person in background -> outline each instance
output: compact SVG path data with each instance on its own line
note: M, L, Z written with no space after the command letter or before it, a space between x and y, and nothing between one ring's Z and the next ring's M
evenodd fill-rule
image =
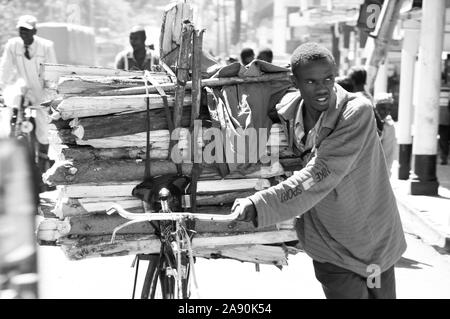
M226 65L228 65L238 62L238 60L237 56L233 55L229 55L231 56L228 56L225 60Z
M252 48L245 48L240 52L241 63L245 66L252 62L255 58L255 54Z
M338 84L348 92L353 92L354 89L352 80L349 78L345 76L341 77L336 78L336 83Z
M374 96L375 107L382 120L383 124L383 128L381 137L381 141L382 145L385 155L387 167L390 175L395 155L395 149L397 145L395 129L394 122L391 116L391 112L393 107L394 100L391 93L381 93Z
M299 91L286 94L276 108L280 118L288 128L287 139L291 147L297 149L304 168L277 185L258 192L249 197L235 200L232 211L240 216L236 220L251 222L259 229L298 217L296 228L300 245L313 260L316 278L321 282L326 298L375 299L396 298L395 277L394 267L406 249L406 242L395 197L390 182L380 140L375 129L373 108L368 99L349 93L335 84L336 64L332 54L327 48L315 43L305 43L294 51L291 60L294 83Z
M145 29L141 26L136 26L131 29L129 36L129 42L131 46L131 49L127 49L119 53L116 57L115 65L117 69L129 71L141 71L145 70L152 71L158 70L159 62L159 58L157 54L150 47L146 45L146 40L147 38Z
M272 63L273 59L273 53L271 49L269 48L264 48L258 53L257 58L257 59L265 61L269 63Z
M381 136L383 128L383 121L378 113L375 108L373 96L368 92L366 91L365 87L367 79L367 72L363 66L353 66L350 70L348 76L351 80L353 85L353 92L359 95L368 99L373 106L373 111L374 111L377 128L379 136Z
M49 125L50 119L48 107L46 108L40 105L44 99L44 84L39 73L40 65L46 63L57 63L53 42L37 36L37 20L34 16L28 15L23 15L18 20L17 27L19 36L11 39L7 41L0 63L0 88L4 89L6 85L11 84L13 80L17 80L14 86L23 86L14 92L20 95L25 94L25 103L27 106L31 105L36 108L35 125L35 132L36 138L39 143L39 156L38 165L42 174L51 162L48 158L49 140ZM13 108L18 108L21 100L20 96L12 97L14 103Z

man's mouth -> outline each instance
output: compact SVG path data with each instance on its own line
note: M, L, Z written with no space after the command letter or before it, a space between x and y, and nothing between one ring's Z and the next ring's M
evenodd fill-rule
M325 97L319 97L315 99L316 102L320 104L326 104L328 102L329 98L328 96L323 96Z

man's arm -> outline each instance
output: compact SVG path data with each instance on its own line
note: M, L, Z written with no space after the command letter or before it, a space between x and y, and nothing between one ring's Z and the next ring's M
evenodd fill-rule
M119 53L116 57L115 62L116 69L125 70L125 65L124 60L125 56L123 54Z
M8 42L5 47L2 57L0 61L0 89L4 88L4 86L8 83L11 78L11 76L14 72L14 66L13 57L11 51L11 44L12 43Z
M275 224L282 221L291 219L308 211L333 190L351 170L366 143L376 143L378 138L375 132L375 123L371 105L359 105L345 110L336 128L322 143L317 151L317 155L311 159L304 169L297 172L287 180L266 190L259 192L248 198L255 206L257 214L257 224L261 227Z

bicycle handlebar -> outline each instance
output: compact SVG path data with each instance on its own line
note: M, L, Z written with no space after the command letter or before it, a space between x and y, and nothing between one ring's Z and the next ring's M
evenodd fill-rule
M154 213L131 213L127 211L117 204L113 204L107 212L108 216L116 212L121 216L126 219L134 221L156 221L169 220L174 221L186 219L193 219L205 221L215 221L230 222L235 220L239 216L239 212L235 212L227 215L205 214L196 214L185 212Z

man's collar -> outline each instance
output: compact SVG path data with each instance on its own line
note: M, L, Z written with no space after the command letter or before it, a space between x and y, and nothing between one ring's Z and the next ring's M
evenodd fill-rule
M279 116L285 120L295 119L297 112L298 107L299 107L302 100L299 90L294 91L296 92L291 92L287 93L277 105L276 108ZM342 108L348 100L348 93L337 84L334 87L336 95L336 103L327 110L324 115L322 126L326 127L331 129L335 127L337 119L339 115Z

